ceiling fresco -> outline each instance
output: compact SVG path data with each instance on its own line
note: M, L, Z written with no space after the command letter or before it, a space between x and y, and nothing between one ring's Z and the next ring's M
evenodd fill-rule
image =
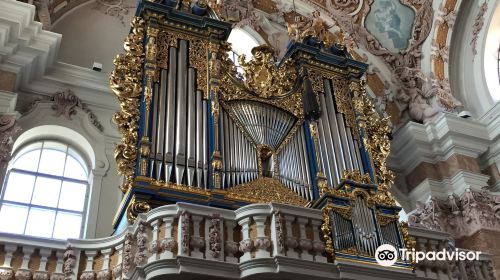
M390 51L395 52L405 50L409 45L409 41L411 37L414 18L415 18L415 13L410 7L406 6L399 2L390 0L383 0L379 1L375 1L372 5L370 11L367 15L364 24L369 32L380 42L382 46Z
M410 119L420 122L425 122L436 117L442 111L458 112L463 109L462 104L452 96L448 78L443 69L447 67L447 49L450 38L439 34L451 29L458 4L456 0L444 0L438 11L433 10L433 0L252 0L207 0L208 4L220 18L233 23L233 27L248 30L253 30L252 35L259 35L258 42L264 41L277 50L277 57L283 55L290 38L287 32L287 24L294 23L298 16L311 20L315 11L327 25L330 36L343 40L352 51L355 58L370 64L370 70L367 76L368 86L381 111L391 117L392 124L397 127ZM128 10L133 9L119 1L99 0L95 2L97 12L104 13L121 20ZM432 42L430 56L421 54L424 42ZM425 59L430 60L431 69L422 69L422 63ZM61 9L54 12L54 17L60 17ZM67 0L69 6L73 6L71 0ZM435 21L436 27L432 28Z

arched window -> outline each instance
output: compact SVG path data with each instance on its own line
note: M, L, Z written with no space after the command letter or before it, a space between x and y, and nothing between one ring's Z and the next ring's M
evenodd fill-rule
M239 63L238 59L240 55L244 54L248 61L252 56L251 50L255 47L259 45L258 41L246 31L240 28L236 28L231 31L230 35L227 41L231 43L232 49L229 53L229 57L234 63L239 73L243 73Z
M82 237L83 223L85 217L89 185L88 181L89 171L87 164L79 152L69 145L60 142L47 140L28 144L17 151L9 165L0 199L0 231L49 238L61 239Z

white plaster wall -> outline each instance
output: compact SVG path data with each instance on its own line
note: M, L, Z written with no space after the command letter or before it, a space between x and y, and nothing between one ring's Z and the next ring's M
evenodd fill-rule
M117 54L123 52L123 42L129 31L129 23L133 14L135 9L129 11L122 19L125 24L122 24L119 18L104 13L105 8L96 9L97 5L95 1L91 1L74 9L70 12L66 14L54 24L52 31L63 35L59 56L60 61L88 68L92 68L94 60L103 64L103 72L110 73L113 67L112 63ZM131 0L123 0L124 6L135 6L135 1Z

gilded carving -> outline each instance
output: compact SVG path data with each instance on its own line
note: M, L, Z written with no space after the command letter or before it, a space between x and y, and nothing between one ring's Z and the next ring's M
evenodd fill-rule
M144 201L138 200L134 197L129 204L126 211L127 217L129 224L133 224L135 221L139 213L146 213L150 211L151 207L148 203Z
M326 205L328 206L324 207L322 212L323 222L321 226L321 229L323 234L323 238L325 242L325 253L326 251L328 257L335 258L332 236L331 222L330 217L331 217L332 205Z
M273 178L262 177L258 179L245 184L241 184L227 190L226 198L247 201L255 203L268 203L273 202L293 205L302 206L306 206L307 201L296 193L282 185L281 182Z
M142 65L144 58L144 52L143 41L145 33L144 27L145 23L143 19L139 17L134 17L131 23L132 29L125 41L124 47L126 52L117 56L114 61L115 68L110 77L110 85L111 89L119 101L121 110L113 115L113 120L117 125L119 131L122 135L122 142L116 146L114 157L117 163L118 174L124 175L125 181L120 188L124 193L132 186L134 178L135 167L137 155L139 110L142 76Z
M289 60L284 62L280 67L276 67L277 60L274 54L274 49L267 45L262 45L252 49L253 56L249 62L246 62L245 54L239 57L239 62L245 73L245 83L248 88L262 98L271 98L282 97L292 90L296 83L297 75L297 71Z
M395 205L395 201L389 190L394 178L394 173L387 168L387 160L390 150L390 143L389 136L391 132L389 125L389 119L380 117L375 109L373 104L366 94L365 87L366 85L364 81L351 83L351 89L354 94L353 101L355 109L357 113L357 119L360 126L364 131L364 136L363 140L366 149L370 155L375 175L375 180L378 185L378 191L375 197L376 204Z

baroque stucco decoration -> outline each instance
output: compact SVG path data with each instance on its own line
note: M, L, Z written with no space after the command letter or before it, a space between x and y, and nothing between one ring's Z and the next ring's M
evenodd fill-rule
M368 6L355 16L343 15L334 10L330 11L342 28L353 37L351 40L358 43L358 47L363 47L372 54L382 58L391 69L394 74L393 81L399 88L396 95L397 102L403 104L402 111L408 111L410 118L416 121L425 122L430 120L439 114L441 110L457 111L462 107L461 103L452 96L448 85L443 85L443 82L439 82L434 79L430 80L421 69L422 45L430 34L433 17L432 0L401 0L402 4L412 7L415 11L415 18L412 36L408 48L405 50L397 52L392 52L383 47L373 35L362 25L352 23L358 21L365 16L370 7ZM440 55L447 55L441 52Z
M477 43L479 36L480 33L484 25L485 15L488 9L488 2L484 1L482 5L480 6L474 22L473 29L472 39L470 43L472 46L472 51L474 56L478 55L477 54Z
M500 229L500 196L494 195L484 190L478 191L469 189L460 196L450 194L447 200L440 200L432 197L427 203L417 203L417 209L410 214L408 219L410 226L419 227L440 231L448 232L455 238L467 237L471 235L481 228L487 228Z
M57 117L64 116L66 119L71 120L73 115L77 114L77 107L89 116L88 117L91 124L100 131L102 132L104 129L102 125L95 114L70 90L68 89L56 93L51 96L47 96L36 100L29 106L27 114L29 113L35 108L37 104L42 103L52 103L51 108L55 111L53 115Z
M11 158L11 153L13 145L13 136L18 133L21 129L17 122L17 116L14 114L0 114L0 167L4 168Z
M431 32L432 24L434 20L434 11L432 7L432 0L401 0L398 4L412 9L414 16L412 31L406 48L398 51L386 49L379 41L365 26L364 22L374 4L374 0L350 0L346 1L334 0L327 1L303 0L308 6L321 12L325 19L333 19L336 26L330 29L337 37L341 36L338 29L344 30L345 42L348 46L363 49L380 58L392 72L392 83L397 87L394 98L387 102L396 103L402 117L408 116L413 120L420 122L426 122L433 119L442 111L458 112L463 109L462 104L452 96L450 87L447 79L439 79L433 75L427 76L421 68L422 46ZM284 48L276 43L276 33L270 34L266 31L272 23L282 25L293 22L295 15L311 16L309 13L300 9L294 10L294 6L281 0L253 1L225 0L219 3L214 3L210 5L224 19L233 22L235 27L249 26L261 34L268 43L277 49ZM435 47L432 56L447 60L448 53L447 48ZM452 25L453 14L448 13L442 16L442 20Z

